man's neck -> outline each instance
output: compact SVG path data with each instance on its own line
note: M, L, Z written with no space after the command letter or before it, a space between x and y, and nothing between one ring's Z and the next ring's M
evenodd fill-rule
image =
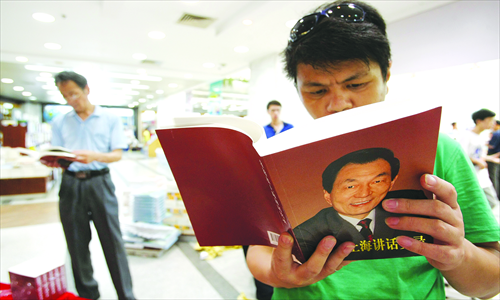
M77 111L77 115L83 120L86 120L94 111L95 110L95 106L91 104L90 105L86 107L84 111L78 112Z
M271 122L271 126L274 127L278 127L283 125L283 121L282 121L278 119L276 120L272 120Z
M481 127L477 125L472 129L472 133L473 132L479 135L482 131L483 131L485 130Z

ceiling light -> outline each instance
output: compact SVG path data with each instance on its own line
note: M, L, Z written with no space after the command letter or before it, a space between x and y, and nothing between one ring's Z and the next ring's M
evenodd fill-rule
M1 81L3 83L10 84L14 82L12 79L8 78L2 78Z
M21 93L23 94L21 95L28 97L32 95L32 93L27 91L25 91Z
M133 58L137 60L142 60L140 61L147 59L147 55L142 53L136 53L132 55Z
M140 104L136 101L135 100L132 104L135 106L139 105Z
M15 61L22 62L27 62L28 60L29 59L23 56L19 56L15 58L17 60Z
M159 94L163 94L164 92L165 91L158 89L160 90L156 90L156 93Z
M203 67L208 68L214 68L215 66L215 64L213 63L205 63L204 62Z
M147 95L146 97L149 99L153 99L155 97L152 95Z
M148 35L150 38L157 39L162 39L166 36L165 35L163 32L159 31L152 31L148 33Z
M35 13L31 16L36 20L42 22L51 22L55 21L55 19L52 15L45 13Z
M44 47L51 50L58 50L62 48L61 45L60 45L56 43L46 43L45 42Z
M56 67L52 67L37 65L27 65L26 64L25 69L33 71L45 72L58 73L64 71L64 69L62 68Z
M41 77L50 78L52 77L52 74L47 72L42 72L39 74Z
M234 48L234 51L238 53L245 53L249 51L249 48L245 46L238 46Z
M247 26L252 25L253 22L251 20L247 19L248 20L243 20L243 22L242 23Z
M37 100L37 98L33 96L32 96L27 99L34 101L32 100Z
M145 103L147 100L144 98L140 98L138 101L138 102L143 103Z
M129 109L130 108L134 108L135 106L135 105L131 103L132 104L128 104Z
M12 109L14 107L12 103L3 103L3 107L6 109Z
M168 84L168 87L171 88L177 88L178 86L179 85L175 83L172 83Z
M290 20L285 23L285 26L288 28L292 29L295 25L297 22L297 20L293 19L295 20Z
M15 91L23 91L24 89L24 87L20 86L14 86L13 89Z
M156 76L138 75L134 74L118 73L108 73L107 75L110 77L122 79L133 79L145 81L160 81L163 79L160 77Z
M138 80L131 80L130 83L134 85L139 85L140 83L140 81Z
M193 75L191 74L186 74L185 73L184 78L189 79L193 77Z

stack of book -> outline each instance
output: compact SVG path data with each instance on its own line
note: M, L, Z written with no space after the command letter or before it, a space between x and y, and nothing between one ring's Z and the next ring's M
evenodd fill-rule
M134 222L142 222L156 224L161 224L166 216L166 208L165 203L166 193L163 189L158 191L155 191L142 193L138 193L134 194L133 214L133 218Z
M156 224L152 224L141 222L134 223L122 223L122 232L126 250L128 254L144 256L158 257L162 255L171 247L176 243L181 233L181 231L171 226Z

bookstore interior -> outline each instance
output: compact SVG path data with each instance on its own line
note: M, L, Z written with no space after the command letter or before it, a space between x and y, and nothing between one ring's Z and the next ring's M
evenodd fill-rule
M218 236L231 229L230 223L219 220L225 204L208 205L217 197L197 206L186 199L202 197L201 187L215 177L230 178L241 171L225 171L225 161L235 163L243 158L228 150L212 169L196 170L212 155L211 148L225 148L224 134L210 132L202 127L218 121L206 118L202 123L187 124L197 117L229 117L229 127L243 119L244 135L235 135L228 140L248 139L249 147L272 120L265 105L273 99L282 103L280 119L293 125L295 131L314 130L313 121L304 107L294 84L284 75L281 51L286 47L290 30L300 18L324 2L317 1L274 1L166 1L141 3L124 1L54 2L1 1L0 174L0 241L0 299L79 299L59 210L60 185L66 169L76 158L75 154L53 146L53 120L74 111L59 90L54 77L62 71L73 71L87 78L90 103L104 108L118 119L126 142L121 159L108 165L118 203L119 223L136 299L258 299L254 279L247 266L241 243L198 244L197 234ZM415 103L439 108L439 115L425 132L454 134L451 124L456 123L461 132L475 127L470 114L485 107L500 116L499 1L445 1L385 1L372 3L387 21L387 30L392 50L392 67L385 104L401 108L395 115L403 115ZM102 238L92 224L90 250L94 277L99 285L100 299L119 299L100 242ZM472 299L447 286L446 293L448 299ZM211 214L210 225L191 221L190 216ZM170 127L188 125L185 137ZM55 157L59 167L47 166L47 156ZM274 145L288 142L285 135L279 135ZM198 135L189 133L194 125L202 125ZM165 149L166 145L176 145L178 152ZM167 157L178 157L175 164L167 162ZM455 14L444 21L442 15ZM491 130L481 134L486 139ZM262 168L270 185L264 164Z

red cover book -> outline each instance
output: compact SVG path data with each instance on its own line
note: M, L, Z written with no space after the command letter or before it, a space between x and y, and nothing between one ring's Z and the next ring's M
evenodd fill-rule
M299 261L305 261L315 249L316 239L331 231L342 242L350 239L356 243L356 248L347 259L372 259L416 255L397 246L394 239L398 235L404 234L428 242L433 242L431 237L412 232L387 232L379 220L386 216L377 204L385 197L402 197L418 199L431 198L431 194L420 187L419 178L422 174L433 172L441 112L441 107L410 107L404 104L377 103L325 117L287 131L269 139L265 139L263 127L250 120L233 117L208 116L175 119L175 127L155 130L180 191L200 246L245 245L261 245L276 246L279 234L288 231L295 239L294 254ZM370 236L359 238L366 233L352 229L362 225L349 225L359 213L343 212L339 205L337 181L351 168L367 171L372 164L391 170L378 172L385 178L358 185L386 184L377 198L360 201L349 206L356 208L374 206L365 210L373 219ZM328 170L354 155L366 157L364 153L381 152L392 153L393 159L377 159L365 162L349 162L338 169L332 180ZM318 218L325 218L317 225L312 225ZM394 159L398 165L397 171L393 170Z
M57 161L60 166L65 169L68 168L71 163L76 160L76 155L71 152L70 150L63 147L54 146L40 151L37 151L19 147L15 149L21 154L30 156L43 162L53 162Z

